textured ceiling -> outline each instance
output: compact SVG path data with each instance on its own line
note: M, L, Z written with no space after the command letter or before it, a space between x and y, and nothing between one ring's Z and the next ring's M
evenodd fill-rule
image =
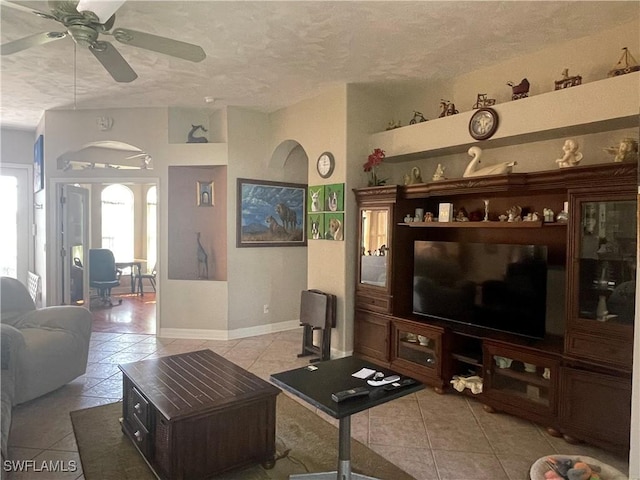
M44 110L66 109L168 106L205 107L204 96L216 97L216 105L236 105L268 112L293 104L331 86L346 83L386 84L397 81L449 78L554 43L583 36L595 30L610 28L638 16L638 1L565 2L409 1L284 1L145 1L129 0L117 11L115 26L130 28L201 45L207 54L205 61L193 63L112 41L139 76L133 83L116 83L85 47L77 47L69 37L1 58L1 125L34 129ZM65 30L60 23L3 6L0 10L1 42L5 43L37 32ZM47 11L47 2L17 2ZM74 73L74 49L77 63Z

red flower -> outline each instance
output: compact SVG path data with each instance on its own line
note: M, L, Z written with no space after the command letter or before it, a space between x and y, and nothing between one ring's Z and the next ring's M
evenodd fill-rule
M385 157L385 153L382 149L376 148L373 153L368 156L368 160L363 166L365 172L369 172L374 167L380 165Z

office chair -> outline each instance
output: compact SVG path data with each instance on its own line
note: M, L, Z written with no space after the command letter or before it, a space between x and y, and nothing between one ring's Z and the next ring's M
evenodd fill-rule
M112 307L113 303L111 297L111 289L120 285L118 270L117 270L114 256L112 251L108 249L89 249L89 267L90 287L96 289L102 305ZM122 304L122 299L118 299L118 305Z
M143 290L143 285L142 283L143 279L148 279L155 293L156 291L156 283L157 267L157 263L153 268L151 272L143 273L138 272L136 276L137 288L138 293L142 296L144 295Z

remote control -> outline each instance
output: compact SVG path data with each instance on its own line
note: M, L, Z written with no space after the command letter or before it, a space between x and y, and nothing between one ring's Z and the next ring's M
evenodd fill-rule
M390 391L408 386L416 384L418 382L415 380L410 378L406 378L399 381L384 386L384 390L386 391Z
M368 380L367 383L371 386L376 386L374 387L386 385L397 381L401 379L399 375L392 375L387 377L386 377L381 380L378 381L374 380Z
M339 402L350 399L369 395L370 391L364 387L356 387L354 388L334 393L332 393L331 397L335 402Z

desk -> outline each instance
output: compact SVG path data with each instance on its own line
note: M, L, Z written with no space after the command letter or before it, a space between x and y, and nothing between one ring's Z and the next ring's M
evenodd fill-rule
M136 289L136 279L141 273L142 263L146 263L146 260L142 259L134 259L133 261L123 262L116 262L115 264L117 269L130 268L131 288L131 293L135 293ZM140 293L143 294L142 287L140 285ZM138 273L134 273L134 266L137 272Z
M387 376L396 372L378 367L357 357L346 357L339 359L326 361L284 372L271 375L272 383L301 398L322 411L339 420L339 436L338 471L330 472L293 475L289 479L321 480L326 479L372 479L369 477L351 472L350 448L351 436L351 415L415 392L425 388L421 383L386 392L383 387L370 387L365 380L356 378L351 375L364 367L381 371ZM359 386L364 386L372 390L368 396L348 400L338 403L331 400L331 394Z

